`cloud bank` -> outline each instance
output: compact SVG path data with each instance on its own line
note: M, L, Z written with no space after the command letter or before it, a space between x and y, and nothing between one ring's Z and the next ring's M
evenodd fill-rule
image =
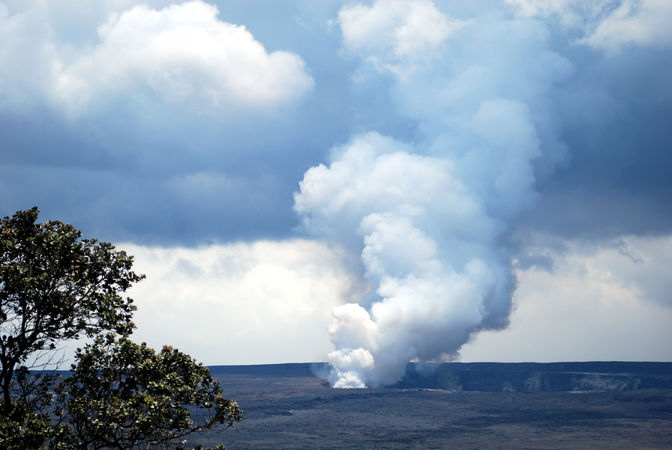
M563 248L549 251L547 245L542 246L553 261L552 271L538 264L523 268L516 264L515 272L518 282L515 298L516 307L511 316L511 325L505 330L481 333L471 342L462 347L460 352L462 361L540 362L614 360L647 361L670 360L672 352L667 344L672 338L672 329L664 324L672 320L672 305L668 294L672 288L669 278L660 274L669 266L672 244L670 237L645 237L625 236L605 247L573 242ZM540 235L532 240L544 240Z
M262 241L211 246L197 249L148 247L132 244L119 244L123 249L134 256L136 272L147 274L147 279L133 287L129 292L138 307L135 317L137 338L157 347L167 343L179 344L180 349L209 364L239 364L305 362L320 361L330 347L327 329L330 319L330 309L361 288L343 262L343 252L320 243L306 240L291 240L283 242Z

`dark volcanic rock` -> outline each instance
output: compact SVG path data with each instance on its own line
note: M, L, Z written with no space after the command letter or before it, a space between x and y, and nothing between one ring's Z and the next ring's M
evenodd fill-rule
M617 448L672 448L672 363L639 363L600 362L596 363L510 364L481 363L410 364L403 380L391 387L380 389L334 389L313 372L324 373L325 366L307 364L213 367L211 371L222 383L226 396L237 400L244 411L244 420L232 429L222 432L205 432L199 436L199 443L211 446L222 443L231 448L418 448L564 448L568 449Z

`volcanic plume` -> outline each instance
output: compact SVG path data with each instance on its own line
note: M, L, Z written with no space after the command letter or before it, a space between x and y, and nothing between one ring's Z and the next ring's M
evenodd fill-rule
M466 20L451 18L429 1L378 0L371 6L345 6L338 15L345 53L362 60L362 77L378 77L390 83L390 95L399 114L416 122L417 134L411 143L373 131L354 134L350 141L333 149L329 163L308 169L295 196L295 208L308 232L339 244L360 256L360 272L371 287L369 294L334 309L330 331L335 350L327 356L332 367L330 378L333 387L371 387L392 383L401 376L408 361L450 360L476 331L507 326L513 288L507 237L516 218L536 201L535 180L551 171L565 154L553 116L553 88L573 69L567 61L547 48L547 30L538 22L490 14Z

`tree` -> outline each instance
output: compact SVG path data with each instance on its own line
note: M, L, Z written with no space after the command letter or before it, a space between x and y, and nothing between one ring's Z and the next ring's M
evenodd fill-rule
M0 226L0 431L0 448L15 449L44 447L45 441L51 448L133 448L141 446L180 444L186 435L202 429L218 426L228 427L240 420L242 412L236 403L222 398L220 385L210 377L209 370L177 350L165 346L158 354L144 344L135 344L128 337L135 327L131 320L135 307L132 300L121 295L134 283L145 277L132 271L133 258L111 244L93 239L82 239L80 232L71 225L56 221L37 223L39 209L33 208L2 219ZM78 349L71 376L60 382L53 374L36 372L29 369L53 367L51 357L59 343L85 336L94 340L83 349Z
M90 239L81 239L81 233L71 225L56 221L36 223L40 211L35 207L2 219L0 231L0 390L2 394L0 410L5 417L16 407L12 401L12 383L16 370L30 363L29 358L35 361L40 352L54 350L59 342L97 334L106 329L125 335L130 333L134 327L131 317L135 307L130 299L119 295L145 276L132 272L132 258L122 251L115 251L113 244Z
M22 401L11 403L9 412L0 415L0 448L11 450L20 450L28 448L40 448L46 439L56 439L61 432L65 431L65 427L59 425L53 424L47 407L50 396L45 394L40 401L40 408L35 408L35 405L29 405Z
M58 388L56 414L68 423L69 431L65 442L68 447L130 449L174 445L178 447L187 443L185 437L194 432L214 427L228 428L242 419L242 412L235 401L224 399L218 382L212 379L208 369L195 362L190 356L166 345L158 354L143 343L139 345L122 336L118 338L112 334L97 338L93 343L78 351L71 375ZM193 410L197 422L190 417Z

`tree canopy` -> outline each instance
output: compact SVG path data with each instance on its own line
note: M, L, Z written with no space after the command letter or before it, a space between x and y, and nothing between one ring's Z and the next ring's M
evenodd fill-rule
M3 218L0 226L0 448L34 448L46 445L55 448L148 448L153 445L183 445L185 435L218 425L227 428L243 417L236 402L222 398L219 383L211 378L209 370L187 355L167 346L157 353L145 345L132 342L129 337L135 327L131 319L135 308L133 300L122 295L134 283L145 278L132 270L133 258L109 243L83 238L81 232L71 225L56 221L36 223L40 211L35 207ZM81 337L93 338L92 342L77 351L70 376L59 382L54 375L29 370L50 367L51 357L40 360L40 356L53 354L59 343ZM196 420L192 419L192 411L197 411Z
M208 369L197 363L189 356L167 345L158 353L144 344L137 344L124 337L117 338L112 334L100 337L78 352L72 374L57 389L56 415L64 419L71 428L67 441L68 445L80 448L115 448L120 449L147 448L152 445L185 445L188 434L217 426L227 428L242 419L242 412L235 401L224 399L219 384L212 378ZM196 422L192 417L193 410Z
M132 271L132 258L122 251L115 251L113 244L90 239L81 239L81 233L71 225L56 221L36 223L40 211L35 207L2 219L0 226L0 362L2 366L0 373L0 388L2 392L3 410L7 413L11 404L11 383L15 370L37 352L54 349L59 342L97 334L104 330L116 331L121 334L129 334L134 326L131 320L135 308L130 298L120 296L134 283L144 278Z

